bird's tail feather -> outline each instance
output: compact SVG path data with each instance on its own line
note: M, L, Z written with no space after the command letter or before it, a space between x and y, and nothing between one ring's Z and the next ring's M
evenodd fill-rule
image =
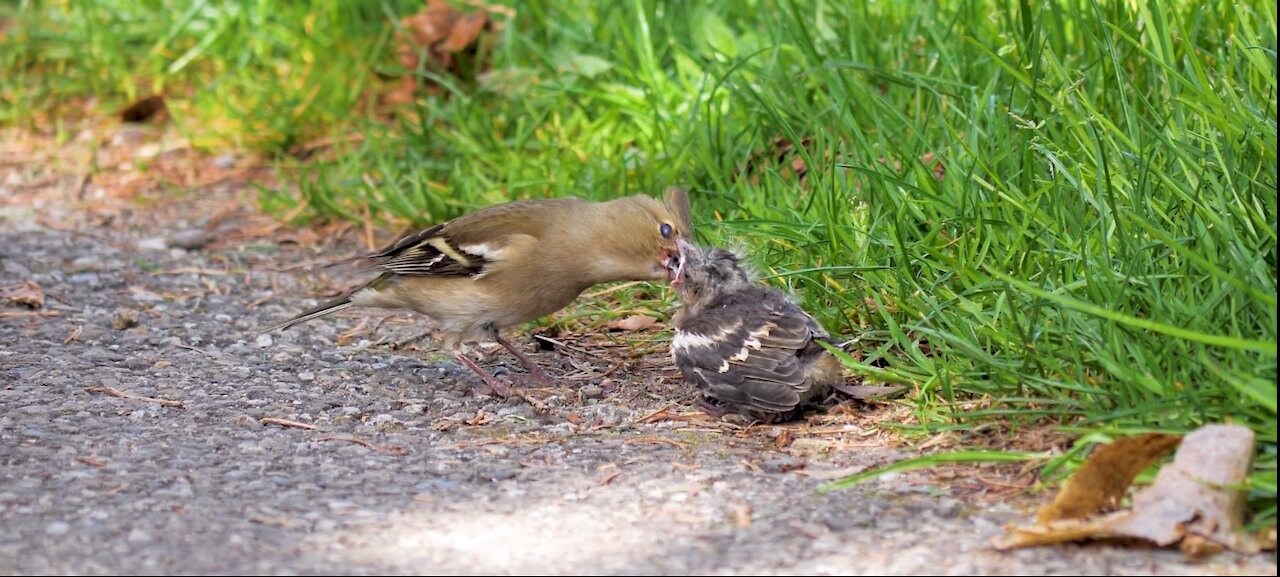
M331 300L299 314L283 322L261 331L263 333L271 332L278 329L283 330L287 329L294 325L302 323L345 309L354 305L349 299L349 295L345 295Z

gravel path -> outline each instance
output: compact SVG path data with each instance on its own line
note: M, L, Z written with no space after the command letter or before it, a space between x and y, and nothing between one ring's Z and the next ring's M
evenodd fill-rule
M326 290L325 272L316 267L276 270L318 258L296 245L245 241L185 250L169 244L200 245L199 219L157 218L141 205L97 217L88 209L61 213L89 232L73 233L36 224L57 206L8 204L0 220L0 285L33 280L49 294L44 308L58 315L0 317L0 574L775 574L1276 574L1274 556L1222 556L1194 565L1173 552L1091 545L997 553L986 545L1005 523L1026 521L1035 503L1022 499L975 499L973 490L919 476L887 477L847 491L821 495L813 489L840 471L885 462L897 453L895 440L874 422L905 414L887 406L854 406L807 427L742 427L696 414L662 354L631 360L612 374L504 400L488 396L476 378L426 345L398 350L378 343L422 330L402 314L369 331L385 314L346 313L263 338L256 331L303 308ZM540 352L528 336L516 341L560 373L607 370L623 357L594 359L568 351ZM517 375L519 365L501 351L486 355L486 366ZM216 226L215 236L250 224L231 218ZM659 348L668 334L660 325L650 334ZM360 335L341 336L364 322ZM117 397L108 390L152 399Z

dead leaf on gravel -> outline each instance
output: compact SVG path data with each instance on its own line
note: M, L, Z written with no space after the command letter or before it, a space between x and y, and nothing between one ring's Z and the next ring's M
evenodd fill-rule
M1242 532L1246 491L1241 488L1251 467L1255 448L1255 435L1250 429L1236 425L1205 425L1183 438L1172 462L1160 470L1153 485L1135 494L1131 509L1089 519L1110 501L1117 500L1137 473L1178 444L1166 435L1145 435L1092 455L1054 503L1042 510L1036 526L1007 528L1006 534L991 541L1000 550L1091 539L1136 538L1164 547L1176 544L1189 556L1212 554L1228 548L1247 555L1260 551L1265 540Z
M1115 510L1135 477L1144 469L1168 455L1182 441L1180 436L1167 434L1152 433L1134 437L1122 438L1098 447L1084 464L1071 478L1053 502L1041 508L1038 514L1037 523L1044 524L1065 519L1082 519L1099 512Z
M45 301L45 295L43 289L36 282L29 280L24 281L24 282L6 287L3 291L3 298L7 303L33 309L38 309L43 308Z
M634 315L621 319L616 319L605 324L605 328L614 329L625 331L638 331L643 330L652 326L657 322L654 318L643 315Z

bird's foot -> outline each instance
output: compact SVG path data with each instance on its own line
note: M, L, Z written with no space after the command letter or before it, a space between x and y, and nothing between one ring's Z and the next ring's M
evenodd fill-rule
M714 418L719 418L729 413L729 409L725 407L715 405L704 398L699 398L695 404L700 410Z
M529 376L541 385L549 387L554 387L558 385L558 382L552 377L541 367L535 364L526 367L529 371Z
M529 373L530 378L544 386L551 387L559 386L559 383L547 373L545 369L543 368L500 335L495 332L495 340L515 356Z
M461 352L457 350L453 355L457 360L465 365L478 375L489 388L492 394L504 398L509 397L511 393L510 387L502 383L495 377L480 367L477 363Z

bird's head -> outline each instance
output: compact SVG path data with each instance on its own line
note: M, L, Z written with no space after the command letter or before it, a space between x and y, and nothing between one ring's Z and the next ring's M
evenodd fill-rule
M664 201L643 195L628 196L608 202L604 220L592 224L606 228L598 238L599 247L605 257L597 263L599 276L611 280L655 280L668 278L670 268L676 262L679 253L678 242L693 238L688 195L683 189L669 188Z
M694 305L716 291L730 292L751 284L751 276L740 264L737 255L727 249L712 247L704 248L682 240L677 241L678 255L673 266L668 267L672 285L677 290L681 300L687 305Z

